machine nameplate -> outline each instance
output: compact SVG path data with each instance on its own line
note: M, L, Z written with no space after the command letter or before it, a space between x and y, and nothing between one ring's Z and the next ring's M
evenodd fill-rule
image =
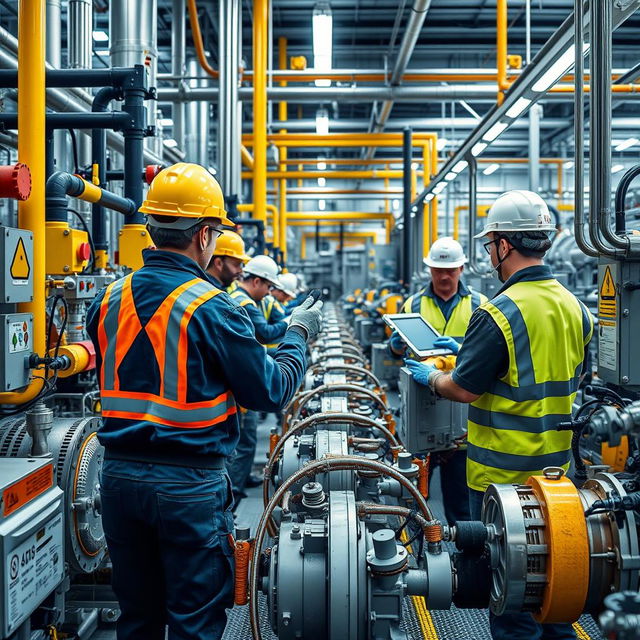
M63 521L62 514L58 514L55 518L45 524L9 553L6 558L5 575L7 579L5 600L8 630L13 631L30 612L34 610L61 580L63 576Z
M599 343L598 362L599 366L616 371L617 367L617 327L615 321L604 320L600 320L599 325Z

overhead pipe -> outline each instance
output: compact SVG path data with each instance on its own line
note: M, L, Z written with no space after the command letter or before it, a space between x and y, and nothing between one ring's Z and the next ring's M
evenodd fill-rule
M316 179L324 177L328 180L333 179L383 179L386 177L393 179L401 179L403 174L401 170L351 170L329 171L270 171L266 173L269 180L289 178L290 179ZM242 172L242 179L250 179L255 175L251 172ZM417 171L418 176L423 172Z
M183 76L186 69L185 65L186 61L185 55L186 47L185 25L186 17L185 4L184 0L173 0L172 7L171 41L172 69L173 74L179 76ZM184 104L179 101L172 103L173 137L177 143L179 149L184 150L185 114Z
M254 159L249 150L242 144L240 148L241 158L242 162L247 168L252 169L254 168Z
M31 171L32 187L30 197L18 203L18 224L21 229L29 230L33 237L33 301L18 305L19 312L31 313L33 320L32 342L34 354L45 357L47 348L46 342L45 239L45 55L46 32L45 0L23 0L19 3L18 32L18 116L19 120L18 161L27 165ZM43 388L45 380L41 377L33 377L28 386L21 391L0 393L0 404L23 404L36 398Z
M610 83L612 52L612 4L608 2L590 2L591 79L592 87L590 99L590 145L589 149L590 161L590 228L594 246L610 257L625 255L630 249L630 239L626 236L621 238L613 233L610 224L611 198L611 90Z
M640 165L636 165L627 171L620 180L616 189L615 198L615 217L616 233L622 235L626 234L626 217L625 213L626 197L629 187L633 181L640 173Z
M253 180L253 201L256 206L254 214L256 219L266 221L267 158L267 80L266 73L268 65L268 42L269 0L253 0L253 66L255 71L253 81L253 123L254 127L253 142L254 163Z
M471 272L478 275L485 275L477 264L476 241L474 237L475 233L475 218L477 207L477 162L475 156L469 153L466 159L468 163L469 181L469 194L468 209L469 213L468 224L468 266Z
M318 239L322 238L338 240L358 240L366 242L367 238L371 240L375 243L378 235L376 231L354 232L334 232L314 231L312 232L303 232L301 236L300 249L300 259L305 259L307 256L307 240L314 238Z
M431 4L431 0L415 0L414 4L410 12L401 44L395 61L390 80L391 87L397 87L402 83L402 79L414 50L427 13ZM383 131L391 113L394 103L392 100L384 100L380 113L376 120L372 131L376 133ZM365 154L365 159L371 159L375 154L375 149L370 147Z
M213 78L219 78L219 72L212 67L207 60L204 48L202 35L197 10L196 0L188 0L189 13L189 17L193 40L198 60L202 69Z

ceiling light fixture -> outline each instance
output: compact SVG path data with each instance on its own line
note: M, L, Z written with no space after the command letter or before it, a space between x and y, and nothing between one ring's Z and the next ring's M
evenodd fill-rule
M452 169L452 171L456 173L460 173L468 167L468 162L463 160L460 160Z
M538 93L546 92L552 86L569 71L572 69L575 63L575 45L573 44L563 53L557 59L549 68L538 81L533 84L532 90ZM583 49L583 56L589 49L589 44L584 42Z
M327 135L329 132L329 115L327 109L318 109L316 112L315 125L316 123L316 135Z
M94 42L108 42L109 38L108 34L104 31L96 30L94 30L92 34Z
M566 169L570 169L574 167L574 162L572 161L568 161L564 163L563 166Z
M425 201L428 202L434 199L436 194L432 193L428 193L425 198Z
M508 126L508 123L504 122L496 122L483 136L483 140L490 142L494 141Z
M171 148L177 147L177 142L175 139L169 138L170 139L165 139L164 138L163 143L166 147Z
M454 180L457 176L457 173L452 171L453 172L450 172L445 175L445 179L446 181L450 181Z
M500 167L501 166L497 163L492 163L483 170L483 174L488 176L492 174L497 171Z
M521 97L507 110L505 115L510 118L514 119L521 115L528 107L533 101L527 98Z
M624 165L622 164L617 164L612 166L611 171L612 174L616 173L624 169Z
M482 142L478 142L472 147L471 152L474 157L478 156L486 149L488 145L486 143Z
M616 146L615 147L615 151L623 151L635 145L640 141L638 138L634 138L632 137L620 143Z
M319 201L318 199L318 207L320 211L325 211L326 207L326 202L324 199L320 199Z
M438 151L442 151L448 144L449 141L445 138L438 138L436 146Z
M163 127L172 127L174 123L172 119L170 118L161 118L158 120L158 124Z
M332 55L333 23L331 7L329 2L318 2L314 7L312 17L313 41L314 69L317 72L327 72L332 70ZM315 86L320 87L327 87L331 86L331 81L327 79L315 80Z

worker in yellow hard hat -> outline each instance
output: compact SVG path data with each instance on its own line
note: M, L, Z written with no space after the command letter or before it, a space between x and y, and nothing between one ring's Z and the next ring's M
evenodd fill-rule
M225 230L223 234L217 239L213 256L208 266L207 271L216 286L225 289L238 279L242 273L242 267L251 259L245 252L245 247L244 242L241 236L233 231Z
M232 495L225 462L238 443L239 427L236 402L252 410L279 411L290 401L304 377L306 342L320 330L321 308L311 300L294 313L277 354L272 359L255 337L254 328L245 310L211 282L205 271L215 251L216 237L224 233L222 225L230 225L220 185L204 167L180 162L158 173L140 210L147 215L147 226L157 249L143 251L144 266L101 290L87 312L87 329L96 349L102 408L102 425L97 435L105 450L100 489L102 523L113 569L111 582L122 612L116 627L119 640L164 638L167 625L170 637L198 640L220 640L226 624L226 609L233 607Z

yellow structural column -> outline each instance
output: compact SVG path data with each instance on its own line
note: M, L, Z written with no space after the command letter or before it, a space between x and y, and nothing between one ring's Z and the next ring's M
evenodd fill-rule
M279 199L279 240L278 244L282 257L283 262L286 264L287 254L287 179L282 177L279 181L278 195ZM287 38L281 36L278 41L278 56L280 69L287 69ZM280 161L279 170L283 173L287 171L287 147L280 147L279 151L280 157ZM279 103L279 121L286 122L288 118L287 104L284 100ZM281 81L279 86L286 86L287 82ZM280 133L286 133L286 129L280 129Z
M438 239L438 198L436 197L430 202L431 208L431 245ZM438 161L437 140L437 136L430 139L431 153L431 161L430 168L431 176L435 176L438 172Z
M30 230L33 235L33 301L19 305L19 311L33 314L32 344L34 352L41 356L46 353L45 232L45 65L46 23L45 0L20 0L19 5L18 30L18 161L27 164L31 172L32 188L28 200L18 202L18 223L20 228ZM24 403L34 398L43 387L43 378L35 378L21 393L0 393L0 404Z
M268 42L268 14L269 0L254 0L253 5L253 124L253 155L254 159L253 186L254 217L264 222L266 227L267 180L267 74L268 58L267 54Z

